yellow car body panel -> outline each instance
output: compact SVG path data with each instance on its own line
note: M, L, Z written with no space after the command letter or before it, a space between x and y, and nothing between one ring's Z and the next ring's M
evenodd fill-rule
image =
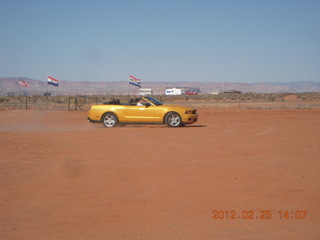
M104 122L105 114L110 113L116 116L117 123L123 124L134 123L168 123L169 119L165 120L168 113L176 113L181 117L181 122L177 124L178 126L187 124L191 124L197 121L199 115L196 113L196 109L182 105L163 104L151 97L142 97L146 105L144 106L138 106L135 104L126 104L114 103L104 104L92 105L88 113L88 120L91 122ZM178 120L180 119L176 118Z

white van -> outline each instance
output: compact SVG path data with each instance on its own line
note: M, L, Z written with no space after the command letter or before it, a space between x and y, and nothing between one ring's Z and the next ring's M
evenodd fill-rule
M185 94L185 90L184 89L176 88L169 88L171 89L166 89L165 91L165 95L183 95Z

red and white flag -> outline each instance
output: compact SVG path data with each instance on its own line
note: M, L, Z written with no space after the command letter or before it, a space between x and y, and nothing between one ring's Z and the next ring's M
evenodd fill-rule
M140 79L138 79L130 75L129 78L129 84L136 86L140 88L141 87L140 83Z
M22 81L19 77L18 85L20 86L27 87L29 88L30 86L31 85L27 82L23 80Z
M59 80L56 79L52 77L48 76L47 79L47 81L48 79L47 84L55 86L59 86Z

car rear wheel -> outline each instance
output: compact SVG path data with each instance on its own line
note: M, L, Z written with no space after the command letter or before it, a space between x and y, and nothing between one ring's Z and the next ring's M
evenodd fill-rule
M181 117L178 113L174 112L171 112L167 114L165 118L165 123L170 127L179 127L183 125L181 118Z
M104 126L109 128L117 126L119 122L118 119L118 118L115 114L111 113L105 113L102 118L102 122Z

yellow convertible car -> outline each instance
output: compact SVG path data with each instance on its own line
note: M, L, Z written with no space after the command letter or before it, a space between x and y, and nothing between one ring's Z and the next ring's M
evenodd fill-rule
M88 113L88 121L95 123L102 123L104 126L109 128L117 126L119 124L135 124L139 123L148 124L166 124L170 127L180 127L186 124L191 124L196 122L198 118L198 114L196 113L196 109L181 105L164 104L157 100L149 96L145 96L135 100L131 99L128 103L120 103L119 100L115 100L97 105L92 105Z

